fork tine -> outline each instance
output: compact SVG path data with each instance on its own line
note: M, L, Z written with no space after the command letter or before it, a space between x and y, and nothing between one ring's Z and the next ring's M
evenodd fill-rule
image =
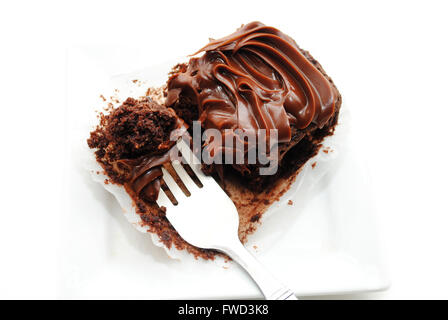
M197 185L186 171L182 165L179 161L173 161L171 164L173 168L176 172L179 177L182 181L187 189L192 193L194 191L200 190L199 189L198 185Z
M163 177L163 179L173 195L179 203L183 200L186 199L186 196L180 187L166 169L162 167Z
M163 206L167 208L168 210L168 208L173 206L172 202L170 200L162 188L160 188L158 197L156 201L159 207L161 207Z
M185 142L183 139L180 139L177 144L177 148L178 148L182 155L186 160L193 171L199 180L204 184L208 181L209 181L210 177L206 176L201 170L201 166L200 162L197 158L193 153L190 148Z

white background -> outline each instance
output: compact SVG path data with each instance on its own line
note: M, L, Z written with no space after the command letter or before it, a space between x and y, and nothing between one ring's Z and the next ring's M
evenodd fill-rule
M138 68L143 64L194 51L211 37L219 37L227 34L243 23L258 20L276 27L295 38L299 45L312 53L332 77L352 110L355 135L370 172L376 202L382 242L387 258L392 285L387 292L351 296L347 298L405 299L412 298L448 298L448 208L447 167L448 67L447 20L448 6L442 1L352 1L239 1L30 1L0 2L0 67L1 199L2 206L0 226L0 298L57 298L58 242L58 218L61 214L61 192L63 184L64 125L66 57L67 48L82 45L122 46L151 48L151 55L130 61L128 68Z

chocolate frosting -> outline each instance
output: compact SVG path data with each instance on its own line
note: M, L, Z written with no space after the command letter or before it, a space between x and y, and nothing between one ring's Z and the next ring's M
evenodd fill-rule
M255 132L259 129L277 129L279 142L289 142L291 138L291 126L305 130L312 122L321 128L334 113L336 92L325 76L304 56L293 39L274 28L266 26L259 22L253 22L243 26L231 35L210 42L196 53L205 52L201 57L191 59L186 70L173 76L168 83L167 106L171 106L177 102L181 92L197 102L199 113L199 120L205 128L228 129L238 129Z
M187 127L181 119L177 119L177 128L171 132L170 140L159 146L164 152L159 154L148 156L144 156L134 159L121 159L116 161L116 166L129 173L125 183L125 188L132 191L135 195L140 196L148 200L153 201L157 200L161 185L161 181L163 174L161 168L164 164L178 158L178 150L173 147L177 139L185 134L186 134Z
M149 157L144 157L134 160L125 159L120 161L121 164L129 168L131 171L130 179L125 185L126 187L131 189L136 195L141 196L149 200L156 201L160 190L160 180L163 174L162 173L161 166L165 163L169 162L171 153L167 152L166 154Z

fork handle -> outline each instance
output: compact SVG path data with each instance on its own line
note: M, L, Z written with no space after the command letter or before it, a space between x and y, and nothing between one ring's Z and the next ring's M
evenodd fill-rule
M223 251L244 268L256 283L267 300L298 300L295 296L293 292L279 281L268 271L265 268L242 244L239 240L224 248L218 248Z

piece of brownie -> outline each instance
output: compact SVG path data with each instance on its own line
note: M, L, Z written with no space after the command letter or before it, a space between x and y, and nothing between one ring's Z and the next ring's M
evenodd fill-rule
M178 126L178 118L173 110L160 105L149 99L145 98L138 100L129 97L121 106L112 110L108 115L100 114L100 123L95 130L91 132L90 137L87 142L90 148L96 149L95 154L98 162L102 164L112 181L119 183L124 183L126 179L125 172L118 172L116 164L118 160L129 159L134 159L151 154L155 155L164 153L173 145L169 143L170 134Z
M164 188L161 167L165 166L169 171L170 152L174 143L172 135L177 128L180 135L184 126L183 121L179 119L173 110L158 104L148 97L138 99L129 98L117 108L112 110L109 114L100 114L100 124L90 133L90 137L87 141L89 147L95 150L96 159L103 168L108 178L108 183L114 183L123 186L135 204L135 209L142 219L142 223L148 227L150 232L157 234L162 242L169 248L174 246L180 249L186 249L194 255L208 259L212 259L216 253L215 251L205 250L194 247L185 242L177 233L165 216L165 208L159 208L156 201L160 188Z
M258 22L254 22L243 26L234 33L218 40L213 40L201 50L204 54L197 58L191 58L188 64L176 66L168 80L166 105L173 108L190 126L193 120L199 120L203 129L217 129L222 132L227 129L249 131L276 129L279 137L278 154L278 172L273 175L260 175L260 168L264 166L258 162L249 164L247 157L244 164L213 164L204 166L203 170L210 174L217 174L222 177L225 172L236 172L243 177L246 184L254 189L261 190L289 169L289 163L283 159L291 149L303 140L307 143L318 145L324 136L330 134L336 122L341 102L341 96L333 83L316 60L307 52L299 48L292 39L278 30ZM308 158L315 154L314 150L309 152ZM222 149L229 152L229 148Z

